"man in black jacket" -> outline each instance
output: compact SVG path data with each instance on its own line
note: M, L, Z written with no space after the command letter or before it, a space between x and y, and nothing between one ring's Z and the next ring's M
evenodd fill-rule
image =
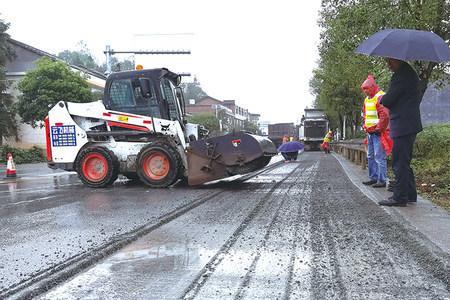
M380 205L391 206L405 206L409 202L417 202L417 195L414 175L410 164L412 157L413 147L416 136L422 129L420 110L421 94L419 90L419 78L413 68L406 62L399 60L388 58L387 63L390 70L394 72L391 79L389 90L382 98L380 103L390 110L390 134L393 139L393 146L392 157L394 173L396 178L396 183L393 196L388 199L379 202Z

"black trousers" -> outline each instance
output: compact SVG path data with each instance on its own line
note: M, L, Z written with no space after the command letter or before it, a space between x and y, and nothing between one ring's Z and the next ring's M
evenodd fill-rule
M294 151L296 152L283 152L281 153L285 160L288 161L293 160L297 160L298 152L299 151Z
M392 158L393 168L396 180L396 183L394 187L394 200L401 202L406 202L409 200L417 200L417 194L414 174L410 165L412 157L414 143L416 138L416 133L404 136L393 138L393 143Z

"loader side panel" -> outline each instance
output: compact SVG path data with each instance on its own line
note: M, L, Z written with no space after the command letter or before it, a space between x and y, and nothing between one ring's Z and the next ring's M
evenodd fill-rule
M75 160L79 151L88 141L86 133L73 119L67 109L66 104L62 101L61 101L49 111L48 120L48 125L49 135L48 139L51 149L48 153L51 154L51 162L56 164L73 163Z

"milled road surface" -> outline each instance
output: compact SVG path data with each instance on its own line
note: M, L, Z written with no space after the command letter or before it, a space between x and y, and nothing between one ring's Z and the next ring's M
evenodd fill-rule
M52 196L53 201L38 200L38 205L5 211L0 206L1 222L2 285L5 290L19 283L22 277L33 277L39 267L55 266L71 253L77 254L97 248L101 251L102 245L126 232L134 230L143 234L140 238L83 271L42 295L39 299L450 299L450 261L447 256L437 257L423 241L415 239L410 230L362 194L349 180L334 157L320 153L305 153L298 157L300 162L285 164L267 171L243 183L233 183L197 189L182 187L153 191L142 186L120 183L109 189L97 190L85 188L72 179L65 185L44 195L21 195L14 203ZM156 223L167 218L145 232L138 229L144 224Z

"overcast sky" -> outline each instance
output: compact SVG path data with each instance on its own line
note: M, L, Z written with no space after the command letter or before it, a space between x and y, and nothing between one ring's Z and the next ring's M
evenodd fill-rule
M115 50L188 49L192 51L192 55L174 56L139 56L134 58L146 68L167 67L176 72L188 72L196 76L205 91L211 96L221 100L235 99L239 105L261 115L263 120L274 122L297 122L306 105L311 105L313 100L309 87L309 81L318 58L319 29L317 23L320 0L305 1L291 0L267 1L222 0L120 1L88 1L84 0L70 1L59 1L43 0L35 1L16 0L2 2L0 18L10 23L9 33L11 37L45 51L56 54L64 49L74 49L80 40L84 40L100 64L105 60L103 51L108 43Z

